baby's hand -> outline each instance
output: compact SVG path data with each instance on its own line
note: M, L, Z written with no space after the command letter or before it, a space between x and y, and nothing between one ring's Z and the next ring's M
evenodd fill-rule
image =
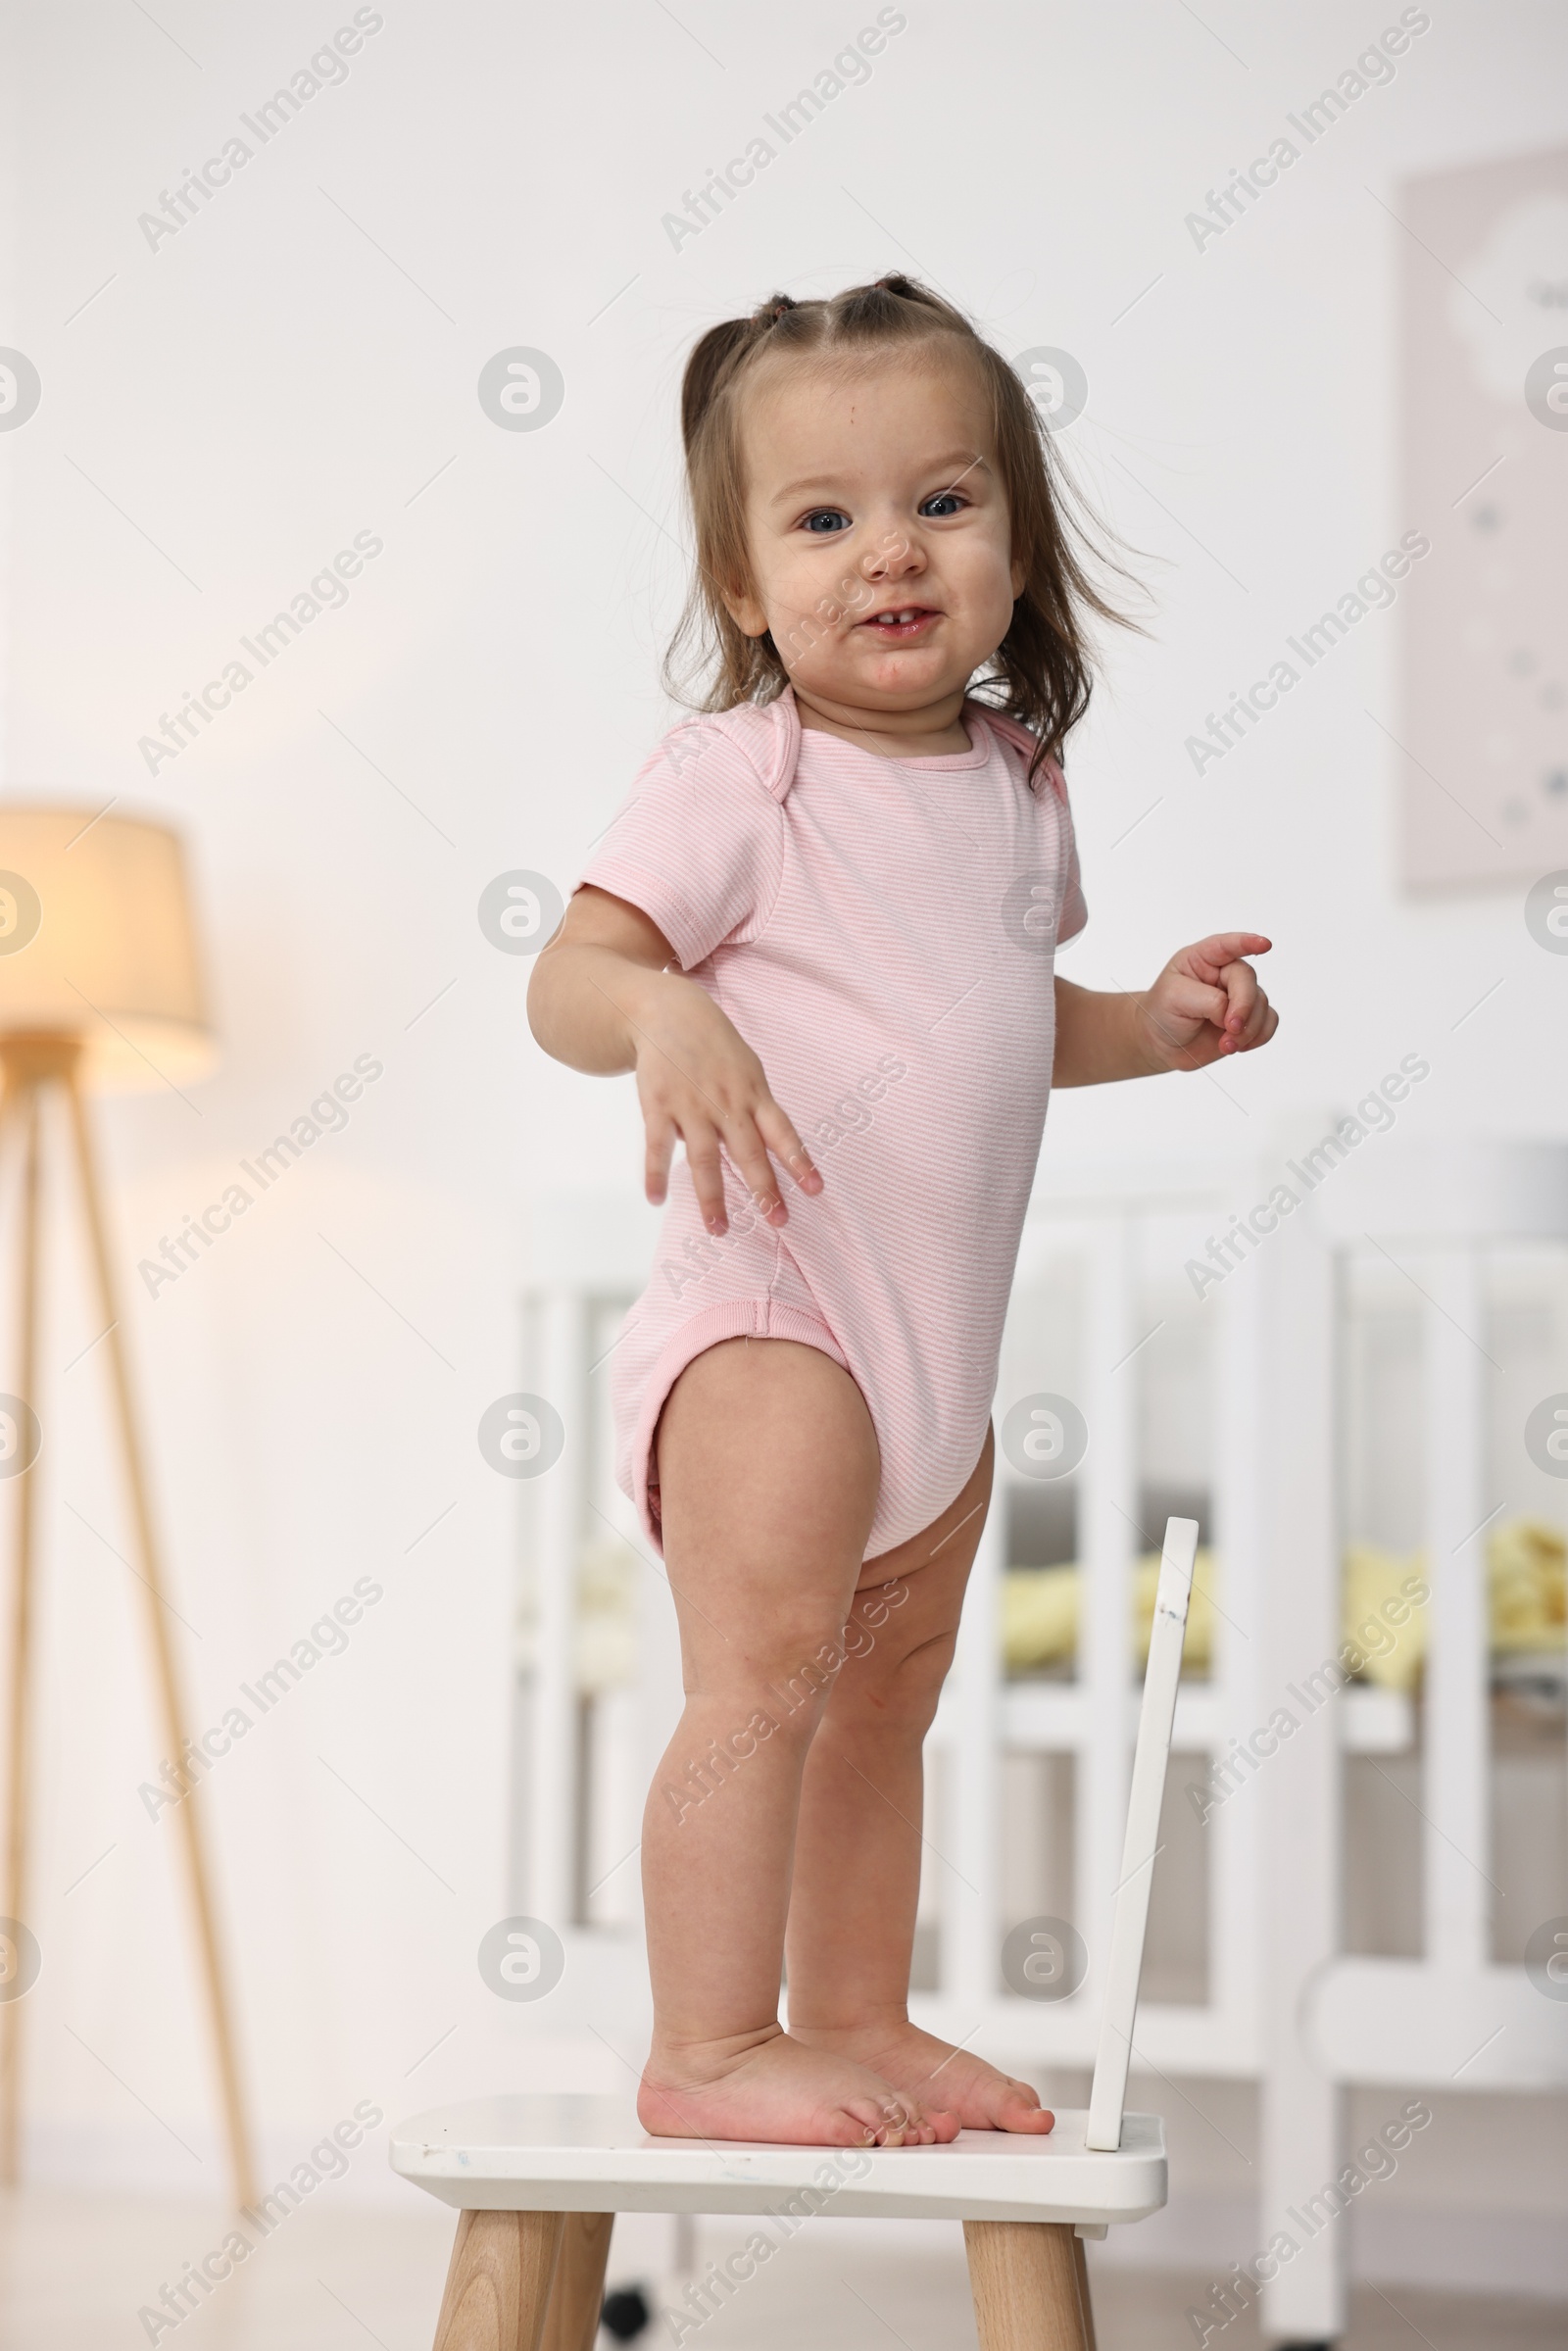
M1256 933L1216 934L1177 953L1140 1000L1140 1017L1147 1047L1157 1069L1199 1069L1220 1057L1253 1050L1273 1037L1279 1021L1245 955L1268 953L1272 942Z
M773 1226L788 1222L769 1152L786 1164L804 1192L814 1197L823 1184L789 1118L772 1098L760 1060L703 988L677 973L665 971L641 1002L636 1031L636 1081L646 1128L646 1194L654 1205L663 1201L676 1137L683 1142L706 1230L718 1235L728 1230L720 1166L720 1147L743 1178L760 1214Z

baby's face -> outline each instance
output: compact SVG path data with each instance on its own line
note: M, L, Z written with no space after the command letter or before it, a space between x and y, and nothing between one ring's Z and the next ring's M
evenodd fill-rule
M922 350L875 360L847 379L802 359L766 370L748 394L742 416L753 594L726 600L737 622L749 636L768 630L796 685L822 702L874 712L915 710L958 691L1006 635L1023 571L1011 560L1008 513L994 460L988 402L979 375L957 357Z

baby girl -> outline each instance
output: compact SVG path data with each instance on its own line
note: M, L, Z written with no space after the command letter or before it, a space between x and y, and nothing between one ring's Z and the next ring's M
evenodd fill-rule
M654 1275L612 1358L621 1481L665 1567L679 1619L687 1704L647 1804L642 1858L656 2027L638 2105L650 2132L823 2144L928 2145L966 2128L1049 2131L1053 2119L1029 2085L915 2028L906 2007L921 1853L922 1757L992 1488L992 1407L1004 1317L1051 1089L1194 1068L1265 1044L1277 1023L1249 961L1269 940L1233 931L1183 949L1141 994L1093 993L1054 975L1054 951L1087 920L1060 755L1090 697L1085 615L1118 618L1092 584L1062 511L1050 442L1019 378L959 313L902 275L823 300L775 299L701 337L685 369L681 410L698 566L681 641L701 644L708 669L702 712L665 738L595 854L532 980L529 1020L546 1052L587 1073L634 1072L645 1124L647 1197L668 1201Z

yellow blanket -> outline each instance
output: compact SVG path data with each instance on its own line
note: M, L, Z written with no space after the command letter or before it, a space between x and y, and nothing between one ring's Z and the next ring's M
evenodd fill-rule
M1568 1548L1561 1530L1522 1518L1495 1529L1488 1543L1491 1646L1494 1652L1551 1652L1565 1647L1565 1594L1568 1591ZM1418 1680L1427 1645L1429 1608L1406 1604L1403 1624L1391 1625L1385 1612L1408 1579L1424 1577L1424 1554L1401 1555L1359 1542L1348 1546L1344 1560L1342 1641L1354 1644L1363 1661L1358 1676L1383 1687L1409 1691ZM1006 1669L1010 1675L1032 1674L1073 1659L1078 1641L1080 1572L1076 1566L1008 1570L1004 1596L1004 1639ZM1206 1675L1212 1662L1217 1568L1213 1552L1198 1551L1183 1664L1191 1675ZM1159 1561L1155 1554L1138 1560L1132 1590L1139 1662L1147 1659Z

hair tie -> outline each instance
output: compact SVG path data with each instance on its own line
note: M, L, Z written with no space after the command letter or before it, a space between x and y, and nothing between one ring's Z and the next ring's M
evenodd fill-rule
M779 294L768 301L758 315L760 320L771 329L786 313L798 307L797 302L786 294Z

